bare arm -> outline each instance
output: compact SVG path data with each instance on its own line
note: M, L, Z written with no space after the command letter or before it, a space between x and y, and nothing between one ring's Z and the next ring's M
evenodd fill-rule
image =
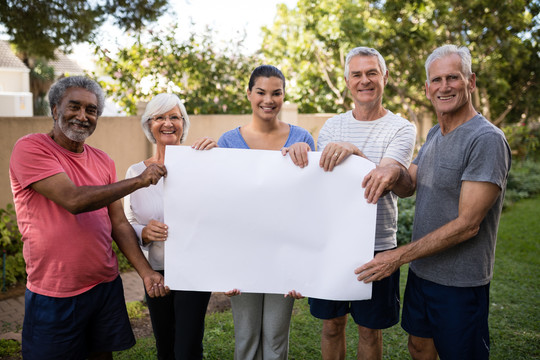
M429 256L454 246L473 237L478 233L481 223L499 195L501 190L497 185L487 182L479 182L463 181L460 196L458 217L420 239L391 251L387 251L377 254L374 259L355 270L359 281L370 282L382 279L390 275L402 265L417 259Z
M36 191L64 208L74 214L95 210L107 206L115 201L140 188L146 187L156 184L162 176L166 176L166 169L163 165L153 164L145 168L145 171L136 177L120 181L112 184L97 186L76 186L67 175L66 173L59 173L29 185Z
M164 296L170 291L164 284L163 276L152 269L141 250L137 240L135 232L125 216L121 202L118 200L108 206L108 211L112 226L112 238L117 244L119 248L136 270L143 280L146 289L150 297L155 297Z

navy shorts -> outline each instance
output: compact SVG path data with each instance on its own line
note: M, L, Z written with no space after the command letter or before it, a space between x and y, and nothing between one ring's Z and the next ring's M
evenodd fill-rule
M404 299L403 313L401 326L405 331L414 336L425 338L433 338L437 350L441 359L489 359L489 335L488 322L489 300L489 284L476 287L455 287L441 285L418 277L413 271L409 270Z
M119 275L113 282L99 284L86 292L72 297L62 298L49 297L34 293L27 289L25 296L25 313L22 336L22 355L25 360L41 359L86 359L90 353L117 351L128 349L135 344L135 340L126 309L121 279Z
M356 324L371 329L383 329L388 328L398 323L399 319L400 300L399 287L400 272L399 269L388 277L384 279L372 283L372 297L370 300L352 301L340 301L309 298L310 311L313 316L320 319L331 319L343 316L350 312Z

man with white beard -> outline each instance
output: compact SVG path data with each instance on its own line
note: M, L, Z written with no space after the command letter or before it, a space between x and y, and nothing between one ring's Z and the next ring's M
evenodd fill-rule
M10 177L18 224L24 244L23 251L28 278L25 299L25 315L22 338L22 350L24 359L112 359L112 351L124 350L135 344L126 309L116 256L112 247L113 239L139 273L150 296L164 296L169 292L161 275L152 269L141 251L132 227L125 217L120 199L138 189L156 184L167 173L164 165L152 164L138 177L117 182L114 162L107 154L83 143L94 131L104 106L104 93L97 83L85 77L65 77L51 87L49 98L54 124L49 134L30 134L19 139L14 147L10 161Z

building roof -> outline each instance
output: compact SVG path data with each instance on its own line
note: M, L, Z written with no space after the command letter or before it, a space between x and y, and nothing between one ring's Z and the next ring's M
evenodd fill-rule
M54 54L55 54L56 59L49 60L47 63L55 69L55 75L58 76L68 73L70 75L84 75L83 69L73 60L69 59L67 55L57 49Z
M8 41L0 40L0 68L8 68L29 70L27 66L14 54Z

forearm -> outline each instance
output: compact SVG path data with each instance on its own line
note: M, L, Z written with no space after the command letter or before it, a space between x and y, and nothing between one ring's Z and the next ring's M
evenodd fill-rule
M151 267L146 259L139 246L135 232L129 223L127 223L117 226L113 231L112 236L118 247L142 278L148 272L152 271Z
M125 196L140 188L147 186L149 186L140 179L136 177L106 185L98 186L80 186L74 188L66 201L65 208L72 213L76 214L96 210L109 205L113 202L121 199Z
M409 197L413 195L416 189L416 185L413 180L408 170L401 166L393 165L389 165L395 168L399 171L399 175L398 179L394 185L392 186L391 191L401 198Z
M459 217L426 235L420 239L398 248L400 266L414 260L430 256L457 245L471 238L477 234L479 229L479 225L463 217Z

